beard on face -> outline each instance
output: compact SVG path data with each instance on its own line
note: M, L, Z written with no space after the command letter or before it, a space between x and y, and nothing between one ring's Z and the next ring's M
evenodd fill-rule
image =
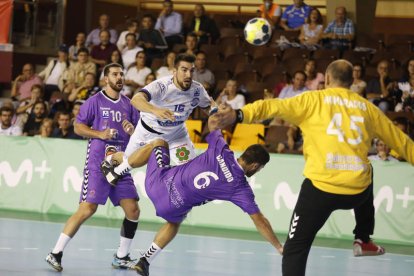
M116 82L112 82L109 80L108 82L110 87L115 91L120 92L122 90L123 86L123 82L124 81L120 80Z
M192 79L190 78L184 79L183 81L179 81L177 77L177 82L180 87L184 90L188 90L191 86L192 82Z

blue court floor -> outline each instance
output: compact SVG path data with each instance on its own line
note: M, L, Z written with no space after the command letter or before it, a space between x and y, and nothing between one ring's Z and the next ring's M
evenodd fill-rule
M137 275L135 271L116 270L111 267L112 256L116 251L119 240L119 230L114 228L84 225L65 250L62 261L63 269L61 273L56 272L48 266L44 259L53 246L63 227L61 223L4 218L0 218L0 276L17 275L74 275L78 276L89 275ZM281 275L281 263L282 257L277 254L268 243L264 242L178 234L176 238L152 263L150 267L150 275L157 276L175 276L252 275L256 276ZM403 276L414 275L414 256L388 253L378 257L353 257L351 249L337 249L318 247L313 247L308 260L307 275L322 276L342 276L382 275ZM150 245L155 233L147 231L138 230L133 245L132 256L136 257Z

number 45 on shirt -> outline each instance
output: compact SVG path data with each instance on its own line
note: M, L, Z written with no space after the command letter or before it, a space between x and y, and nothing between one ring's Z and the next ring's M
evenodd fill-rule
M340 113L335 113L333 117L330 122L326 131L328 135L336 135L338 139L339 142L345 142L345 138L346 142L352 145L356 145L362 142L362 133L361 128L356 124L359 123L364 123L364 118L360 116L350 116L351 121L350 122L350 129L355 132L357 133L357 137L355 139L351 138L347 138L345 137L344 132L342 128L342 114Z

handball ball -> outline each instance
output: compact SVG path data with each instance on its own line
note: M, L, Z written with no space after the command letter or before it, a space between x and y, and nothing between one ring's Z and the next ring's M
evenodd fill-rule
M271 38L272 30L271 26L266 19L260 18L254 18L250 20L249 20L246 25L244 29L244 35L247 42L253 45L259 46L262 45L266 44L270 39Z

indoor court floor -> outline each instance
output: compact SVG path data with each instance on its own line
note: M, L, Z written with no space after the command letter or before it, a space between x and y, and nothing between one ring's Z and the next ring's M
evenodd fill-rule
M19 275L72 275L76 276L91 275L137 275L135 271L116 270L111 267L111 262L119 241L119 228L86 225L82 226L78 233L65 250L62 263L64 270L60 273L56 272L43 260L54 245L59 234L63 227L63 223L9 218L0 218L0 276ZM187 276L252 275L256 276L281 275L281 263L282 257L276 253L268 243L261 241L230 239L218 237L182 234L178 234L172 242L152 263L150 267L150 275L157 276ZM406 255L390 253L381 256L371 257L353 257L351 248L347 249L337 249L313 246L308 260L307 275L322 276L346 276L379 275L403 276L414 275L414 255ZM155 232L138 229L133 244L132 256L137 257L141 252L145 251L152 241Z

